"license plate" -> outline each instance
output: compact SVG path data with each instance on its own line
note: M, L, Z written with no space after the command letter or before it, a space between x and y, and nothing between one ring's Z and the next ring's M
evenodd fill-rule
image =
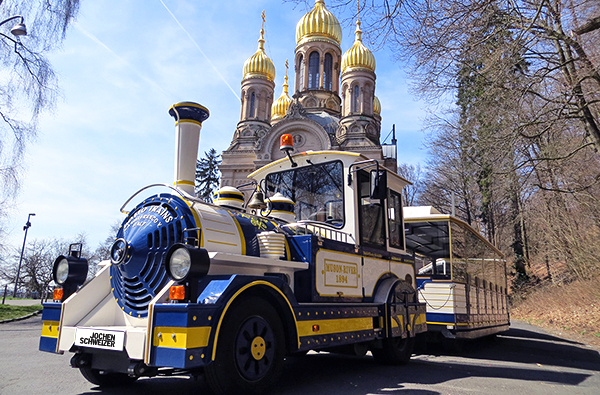
M91 328L76 328L76 336L75 345L79 346L104 349L110 350L123 351L125 332L121 331L100 330Z

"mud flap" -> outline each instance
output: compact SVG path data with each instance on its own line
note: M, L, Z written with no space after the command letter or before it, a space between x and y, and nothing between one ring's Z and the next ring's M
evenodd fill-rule
M393 287L388 297L387 306L386 322L387 326L386 337L412 337L427 330L426 319L426 304L417 302L416 292L411 285L402 281L398 281Z

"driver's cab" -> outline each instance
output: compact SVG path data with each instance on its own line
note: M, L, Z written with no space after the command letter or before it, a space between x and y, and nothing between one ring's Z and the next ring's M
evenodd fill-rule
M293 203L295 221L290 221L286 228L316 234L326 238L345 242L370 249L401 253L405 251L405 244L402 208L402 190L409 182L396 174L380 166L378 162L356 153L339 151L308 151L276 161L250 174L249 178L254 179L265 194L266 201L280 194L290 199ZM270 207L261 213L270 217Z

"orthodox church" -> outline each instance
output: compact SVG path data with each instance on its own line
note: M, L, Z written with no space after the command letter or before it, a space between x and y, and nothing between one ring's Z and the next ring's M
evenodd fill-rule
M379 141L381 128L381 104L375 95L376 79L374 54L362 43L360 23L357 19L354 44L343 55L341 50L342 32L339 21L326 7L324 0L316 0L313 9L301 18L296 27L296 43L294 61L295 78L293 88L294 95L290 98L287 71L288 65L286 60L286 75L281 96L274 101L275 83L275 66L265 52L264 17L257 50L244 64L241 86L241 115L230 146L222 153L221 174L221 186L237 186L247 182L246 175L274 160L286 156L280 150L280 135L292 134L296 153L304 151L334 150L355 151L373 159L384 160L384 165L391 170L396 168L396 144L382 146Z

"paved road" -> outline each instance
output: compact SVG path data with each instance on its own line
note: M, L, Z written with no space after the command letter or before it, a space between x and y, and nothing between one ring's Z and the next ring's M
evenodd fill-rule
M327 394L362 395L443 395L483 394L500 395L557 395L600 394L600 355L596 350L570 341L549 335L534 327L516 321L509 332L493 341L479 341L467 347L460 357L434 350L431 354L415 356L409 365L401 367L380 366L369 357L358 358L322 353L287 359L282 382L273 393L286 395ZM97 394L123 395L128 394L177 395L210 393L202 378L197 381L187 378L167 378L141 379L130 387L103 391L83 379L78 371L69 367L70 356L37 352L41 323L39 316L27 320L0 325L0 395L59 394L63 395L82 394L88 395Z

